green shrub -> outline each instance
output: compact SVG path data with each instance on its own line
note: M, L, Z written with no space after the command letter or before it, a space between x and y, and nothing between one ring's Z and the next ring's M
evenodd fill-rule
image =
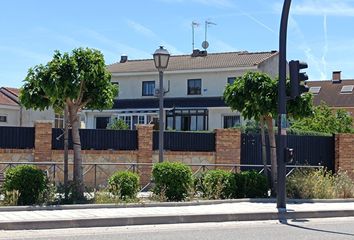
M354 183L352 179L348 176L347 172L344 172L340 170L334 175L334 186L336 198L354 198Z
M340 171L336 174L332 175L331 172L327 171L323 168L318 169L296 169L293 173L287 180L287 191L288 197L293 198L323 199L340 198L350 198L354 197L354 183L347 174L346 172Z
M42 170L38 169L33 166L29 165L21 165L8 169L5 173L5 180L3 186L4 192L12 192L18 189L18 195L19 193L17 204L20 205L30 205L40 203L39 199L43 199L42 195L45 191L47 187L47 179L46 175Z
M267 181L266 177L262 174L259 173L255 171L244 171L240 173L235 173L234 176L236 184L236 196L239 198L248 198L267 197L268 190Z
M209 199L224 199L231 198L235 196L235 187L236 189L235 179L232 173L224 170L213 170L206 172L202 179L202 184L203 196Z
M111 176L108 181L109 187L108 185L109 192L113 193L112 194L120 199L134 199L139 190L139 175L135 173L127 171L118 171Z
M192 176L192 171L190 167L182 163L162 162L164 163L158 163L153 166L152 175L155 182L155 186L153 190L155 194L159 195L163 194L168 201L180 201L185 199L188 195L193 183Z
M318 199L335 198L334 183L334 179L332 175L324 169L322 168L320 169L297 169L288 177L287 182L287 191L288 197L293 198L306 198L310 199L314 198Z

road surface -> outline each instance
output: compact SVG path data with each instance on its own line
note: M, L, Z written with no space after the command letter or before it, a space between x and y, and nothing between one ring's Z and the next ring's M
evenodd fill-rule
M115 240L117 239L122 240L126 239L133 240L149 239L164 240L192 240L196 239L207 240L223 239L262 240L274 239L295 240L319 239L324 240L331 239L335 240L354 239L354 218L330 218L328 219L321 219L299 220L290 221L286 224L282 224L276 221L240 222L210 223L186 224L160 225L117 227L89 228L73 229L38 230L16 231L0 231L0 239L16 240L20 239L55 240Z

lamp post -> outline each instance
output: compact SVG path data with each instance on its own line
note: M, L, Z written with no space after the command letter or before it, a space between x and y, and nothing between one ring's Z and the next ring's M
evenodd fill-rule
M159 73L159 89L158 93L159 99L159 162L163 162L163 149L164 143L163 138L164 134L163 105L164 90L163 87L163 71L167 68L170 56L169 52L161 46L155 51L153 55L155 66Z

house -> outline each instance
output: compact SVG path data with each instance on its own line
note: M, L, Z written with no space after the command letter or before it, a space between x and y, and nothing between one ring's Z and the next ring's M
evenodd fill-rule
M19 94L20 90L16 88L2 87L0 89L0 126L16 126L33 127L36 120L53 120L54 127L62 127L63 119L58 115L56 115L52 109L41 111L30 109L26 110L19 102Z
M343 109L347 111L354 119L354 96L353 92L354 86L354 79L341 79L341 71L333 71L331 80L309 81L305 82L309 88L309 92L313 93L314 97L314 105L320 105L322 101L331 108L334 109Z
M199 131L212 130L216 128L227 128L243 123L239 113L232 111L223 101L222 96L226 84L234 81L235 77L243 75L246 71L258 71L267 73L273 77L278 74L278 51L260 52L241 52L209 53L205 51L194 50L193 55L175 55L170 57L168 67L164 73L164 86L165 90L164 101L165 128L184 131ZM112 82L119 85L119 95L115 100L113 108L102 112L93 110L84 110L86 128L106 128L107 124L114 118L123 119L133 130L136 124L157 123L159 103L155 92L158 87L158 73L155 67L153 59L129 60L127 56L122 56L120 62L108 66L108 70L112 73Z

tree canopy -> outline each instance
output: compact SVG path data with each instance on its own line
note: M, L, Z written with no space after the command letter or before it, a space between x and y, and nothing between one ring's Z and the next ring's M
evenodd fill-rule
M28 73L24 81L24 85L21 89L20 96L21 103L27 108L39 109L42 110L46 108L52 107L56 110L62 111L66 106L68 110L70 124L72 128L72 136L74 152L74 170L73 179L76 192L78 198L83 197L84 186L83 183L83 175L81 151L81 143L79 131L80 125L80 118L78 114L80 110L85 108L102 110L103 109L112 107L114 98L117 94L118 88L111 83L111 75L106 68L103 55L100 51L93 49L85 48L77 48L70 53L62 53L55 51L53 59L45 65L41 64L29 69Z
M323 103L322 104L314 108L313 115L308 117L296 120L292 124L290 128L305 131L311 131L334 134L335 133L349 133L353 132L353 121L351 116L343 109L339 109L335 111L331 109Z

